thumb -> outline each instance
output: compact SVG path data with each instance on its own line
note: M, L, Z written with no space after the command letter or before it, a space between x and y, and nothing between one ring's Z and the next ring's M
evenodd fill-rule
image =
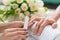
M11 27L18 28L23 28L24 22L20 21L13 21L15 22L10 22L9 26Z
M57 26L57 22L56 22L52 24L52 28L54 28L54 30Z

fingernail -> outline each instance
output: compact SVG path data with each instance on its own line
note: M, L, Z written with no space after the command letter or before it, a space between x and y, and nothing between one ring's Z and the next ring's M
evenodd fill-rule
M37 35L37 33L33 33L33 35Z
M55 23L52 25L54 29L57 27L57 24Z
M37 36L38 36L42 35L38 33Z
M27 32L26 32L27 34L29 33Z
M27 34L26 39L28 36Z

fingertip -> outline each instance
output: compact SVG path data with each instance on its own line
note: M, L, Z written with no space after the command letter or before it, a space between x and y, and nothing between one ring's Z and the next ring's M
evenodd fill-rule
M42 32L42 29L41 31L37 33L37 36L40 36Z
M33 35L36 35L37 34L35 30L33 31Z
M52 28L55 28L53 29L57 28L57 23L53 23L55 24L52 24Z

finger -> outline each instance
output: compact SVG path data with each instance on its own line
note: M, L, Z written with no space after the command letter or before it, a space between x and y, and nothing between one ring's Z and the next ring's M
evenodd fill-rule
M22 39L20 40L24 40L26 39Z
M35 21L40 21L40 17L36 17L34 18L33 18L28 22L31 23Z
M15 21L13 22L9 22L7 26L9 27L7 28L21 28L22 27L24 23L21 21Z
M43 18L42 18L35 28L34 31L35 36L36 35L38 31L39 27L44 20Z
M28 24L28 29L31 29L32 25L36 22L33 22Z
M24 22L20 21L20 27L18 28L23 28L24 24Z
M15 35L17 36L13 36L12 39L13 40L25 39L29 36L25 35Z
M26 29L22 28L10 28L3 31L5 32L9 32L20 31L26 31Z
M53 23L52 26L52 28L56 29L55 28L57 27L57 23Z
M36 17L32 19L29 21L29 27L27 28L31 29L31 27L35 22L36 21L40 21L41 18L40 17Z
M29 33L26 31L15 31L17 32L13 32L5 33L6 36L11 37L17 35L27 35Z
M44 28L48 25L48 21L46 19L40 26L39 30L38 31L37 35L41 35L42 32Z
M34 18L29 21L29 28L31 28L31 27L35 22L36 21L40 21L42 19L40 17L36 17Z
M36 16L31 17L30 20L36 17L38 18L38 16L34 15Z
M29 36L27 35L19 35L21 36L17 35L20 39L25 39Z

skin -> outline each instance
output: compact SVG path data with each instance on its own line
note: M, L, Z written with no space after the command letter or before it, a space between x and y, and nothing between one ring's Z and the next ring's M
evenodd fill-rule
M1 35L1 40L20 40L18 39L24 40L29 36L27 35L28 33L26 29L23 29L23 27L24 23L21 21L13 21L15 22L4 23L0 23L0 32L3 32L2 37ZM1 31L1 30L2 30L3 31Z
M60 17L60 6L58 6L55 12L55 15L51 17L53 18L46 18L48 17L44 18L42 17L38 17L36 16L31 18L29 24L29 25L33 25L35 20L36 21L38 22L38 23L36 27L34 29L34 35L41 35L42 32L47 25L52 25L52 28L56 28L57 27L57 23L56 22ZM28 27L31 28L31 26Z
M20 40L18 39L23 40L24 40L29 36L27 34L29 33L25 30L27 29L19 28L8 28L10 29L6 29L3 33L1 40Z
M0 23L0 32L2 32L6 29L9 28L22 28L24 24L22 21L14 21L14 22L2 23ZM2 30L3 31L1 31L1 30Z

